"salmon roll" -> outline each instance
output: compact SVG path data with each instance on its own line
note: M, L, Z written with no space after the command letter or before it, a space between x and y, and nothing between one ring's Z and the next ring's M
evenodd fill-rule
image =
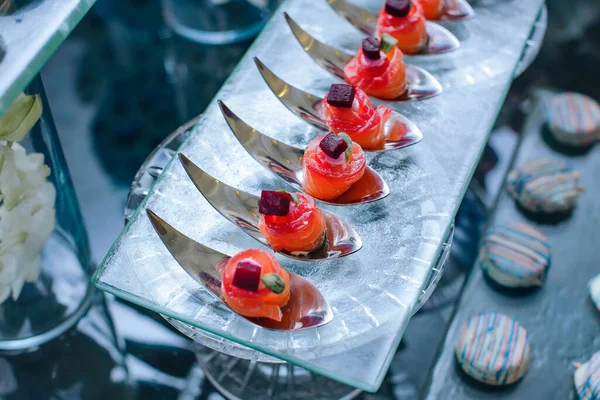
M386 34L381 40L374 38L368 38L362 41L362 45L355 56L345 66L344 71L345 77L347 82L360 89L368 95L384 99L396 99L403 95L407 90L406 69L403 58L403 53L395 45L397 40Z
M421 4L415 1L407 0L387 0L386 3L378 14L377 25L377 33L379 37L388 34L397 40L396 46L403 52L407 54L416 54L422 51L426 46L428 42L428 35L425 23L425 18Z
M281 321L283 315L281 310L288 302L290 295L290 275L277 261L271 254L263 250L255 249L249 249L237 254L228 261L223 273L222 287L224 300L232 310L245 317L256 318L263 317L277 321Z
M384 106L374 107L366 93L360 89L348 84L333 84L323 101L322 107L324 116L330 130L335 133L344 132L349 135L352 141L360 145L363 149L376 150L383 149L386 141L385 130L385 125L391 114L392 110Z
M352 141L349 136L344 133L336 134L332 132L318 136L309 143L305 150L302 162L305 177L303 187L306 192L317 199L326 200L332 200L338 197L348 190L351 186L363 177L366 167L366 158L360 145Z
M322 213L311 196L301 193L288 193L284 191L262 191L259 206L260 217L259 228L265 237L268 244L275 252L285 250L291 253L309 253L319 248L323 245L326 233L326 223Z

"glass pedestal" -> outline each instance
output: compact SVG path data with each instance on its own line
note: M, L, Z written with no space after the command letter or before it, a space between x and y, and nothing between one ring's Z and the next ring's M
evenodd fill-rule
M31 168L49 168L50 173L38 190L28 189L20 196L16 206L9 209L7 203L7 189L11 187L6 178L9 159L3 160L0 169L0 186L3 190L1 237L2 245L0 265L0 289L8 283L6 272L11 266L6 255L12 253L8 244L14 233L23 235L25 243L32 237L45 236L40 233L52 230L40 253L39 276L28 275L21 290L16 292L12 284L10 297L0 304L0 399L33 398L108 398L129 399L133 394L123 352L123 345L117 337L103 294L95 290L89 279L93 270L85 227L40 77L38 75L26 90L27 94L41 96L42 112L39 120L21 141L13 143L2 142L2 155L14 153L19 179L22 185L30 178ZM15 266L16 276L24 271L34 252L28 252L17 260ZM30 210L26 207L28 202L41 205ZM16 219L10 219L11 214L21 210ZM42 218L34 218L38 213L44 213ZM45 193L46 203L39 199Z
M43 240L35 237L38 230L53 229L40 254L40 271L38 279L27 277L20 293L13 288L11 297L0 304L0 351L26 351L59 336L75 325L89 308L95 290L89 279L92 271L87 236L70 177L52 118L41 80L38 75L27 89L27 94L40 94L43 107L41 118L19 144L15 143L12 147L16 158L21 150L23 162L29 163L28 168L33 168L35 153L43 155L43 161L51 171L47 181L54 187L45 194L38 193L31 196L50 196L55 192L54 210L35 209L29 214L25 202L42 200L36 197L29 200L24 198L10 211L7 205L3 215L2 237L5 243L2 253L0 272L4 271L5 277L10 267L7 244L14 235L21 234L27 246L28 240ZM16 274L22 273L31 254L17 259ZM14 223L6 222L19 208L23 214ZM36 214L47 211L47 215L36 218ZM54 228L50 225L55 218ZM28 224L40 224L35 227Z

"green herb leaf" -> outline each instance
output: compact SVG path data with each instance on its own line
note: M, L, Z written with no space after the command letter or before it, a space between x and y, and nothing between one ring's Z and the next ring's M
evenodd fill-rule
M281 190L277 190L277 192L284 193L286 193L290 195L292 199L292 200L297 206L299 203L299 199L296 193L290 192L285 191L287 190L279 189Z
M387 53L395 47L398 41L398 40L386 33L382 35L379 46L380 50L387 54Z
M284 281L275 273L266 274L261 277L261 281L268 289L277 294L282 294L285 290L286 286Z
M345 151L345 161L349 163L351 155L352 152L353 142L350 136L343 132L341 132L337 135L344 139L348 145L348 147Z

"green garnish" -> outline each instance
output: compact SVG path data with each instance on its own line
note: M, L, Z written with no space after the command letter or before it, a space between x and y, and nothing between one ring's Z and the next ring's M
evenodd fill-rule
M299 200L298 196L294 193L290 192L285 191L287 190L281 189L279 190L277 190L277 192L284 193L286 193L290 195L292 199L293 202L297 205L299 204Z
M261 281L268 289L277 294L282 294L285 290L286 286L284 281L275 273L266 274L261 277Z
M398 41L398 40L394 38L388 34L383 34L381 38L379 46L380 50L384 52L385 53L387 53L395 47Z
M349 135L343 132L341 132L337 135L340 136L347 143L348 147L345 151L345 161L348 162L350 161L350 157L351 157L353 143L352 140Z

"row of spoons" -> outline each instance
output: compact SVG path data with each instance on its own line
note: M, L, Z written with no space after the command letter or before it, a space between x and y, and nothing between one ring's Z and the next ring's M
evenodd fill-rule
M221 112L234 135L249 154L263 166L297 190L303 191L303 178L302 161L304 150L280 142L261 133L246 123L221 101L218 101ZM183 154L179 154L180 162L197 189L218 212L253 238L264 245L269 245L259 228L259 197L225 184L203 170ZM222 301L222 270L230 257L195 241L181 233L147 208L148 217L161 240L176 260L188 274ZM289 301L283 309L284 318L279 322L267 319L246 318L251 322L265 328L279 330L292 330L314 328L329 323L333 318L332 310L318 289L307 280L290 272L292 293ZM255 57L255 62L264 80L271 90L290 111L321 131L329 131L321 110L322 98L302 91L286 83ZM343 219L328 211L322 210L327 226L327 240L321 248L306 255L299 256L283 250L280 254L295 259L309 261L324 260L346 256L360 250L362 242L355 230ZM352 56L340 50L316 41L285 13L286 21L297 39L310 56L321 66L338 78L344 79L343 68ZM337 206L366 203L382 199L389 195L389 188L381 176L368 166L363 178L342 195L334 200L321 202ZM407 65L408 90L404 96L396 101L422 100L441 94L442 88L438 81L426 71L416 66ZM409 120L395 111L386 125L386 133L396 124L404 124L406 134L399 138L386 140L384 148L376 151L388 151L406 147L419 142L423 137L418 128ZM373 34L374 16L343 0L326 0L337 12L367 34ZM458 47L458 42L453 35L438 25L427 23L430 40L426 52L430 54L444 52ZM446 13L446 19L456 19L456 13ZM471 16L473 11L465 10L463 17ZM462 0L457 3L467 4Z
M268 170L299 191L303 191L303 175L302 161L304 150L280 142L263 134L246 123L221 101L218 101L222 114L233 133L240 143L251 156ZM180 160L190 178L198 190L218 212L260 243L268 244L259 229L258 197L227 185L205 172L184 155L180 153ZM277 76L256 57L255 63L265 82L278 99L293 113L321 131L329 131L321 109L323 99L292 86ZM284 251L279 252L290 258L309 261L324 260L346 256L358 251L362 246L361 238L346 221L330 212L324 212L328 227L327 241L321 249L301 256ZM318 41L305 32L288 14L284 13L285 18L294 35L309 55L320 65L340 79L344 79L343 68L352 55ZM367 203L383 199L390 194L388 186L380 175L373 168L367 167L364 176L340 197L328 201L318 200L329 205L343 206ZM407 65L408 88L407 93L400 101L424 100L441 93L442 87L433 76L419 67ZM394 111L386 126L387 134L397 123L405 126L405 134L398 138L389 139L390 135L386 134L386 142L383 148L375 151L387 151L403 148L419 142L424 137L415 124L401 114ZM366 16L360 25L365 30L365 22L369 21L368 13L358 12L356 6L341 0L328 0L329 4L345 18L356 22L356 15Z

